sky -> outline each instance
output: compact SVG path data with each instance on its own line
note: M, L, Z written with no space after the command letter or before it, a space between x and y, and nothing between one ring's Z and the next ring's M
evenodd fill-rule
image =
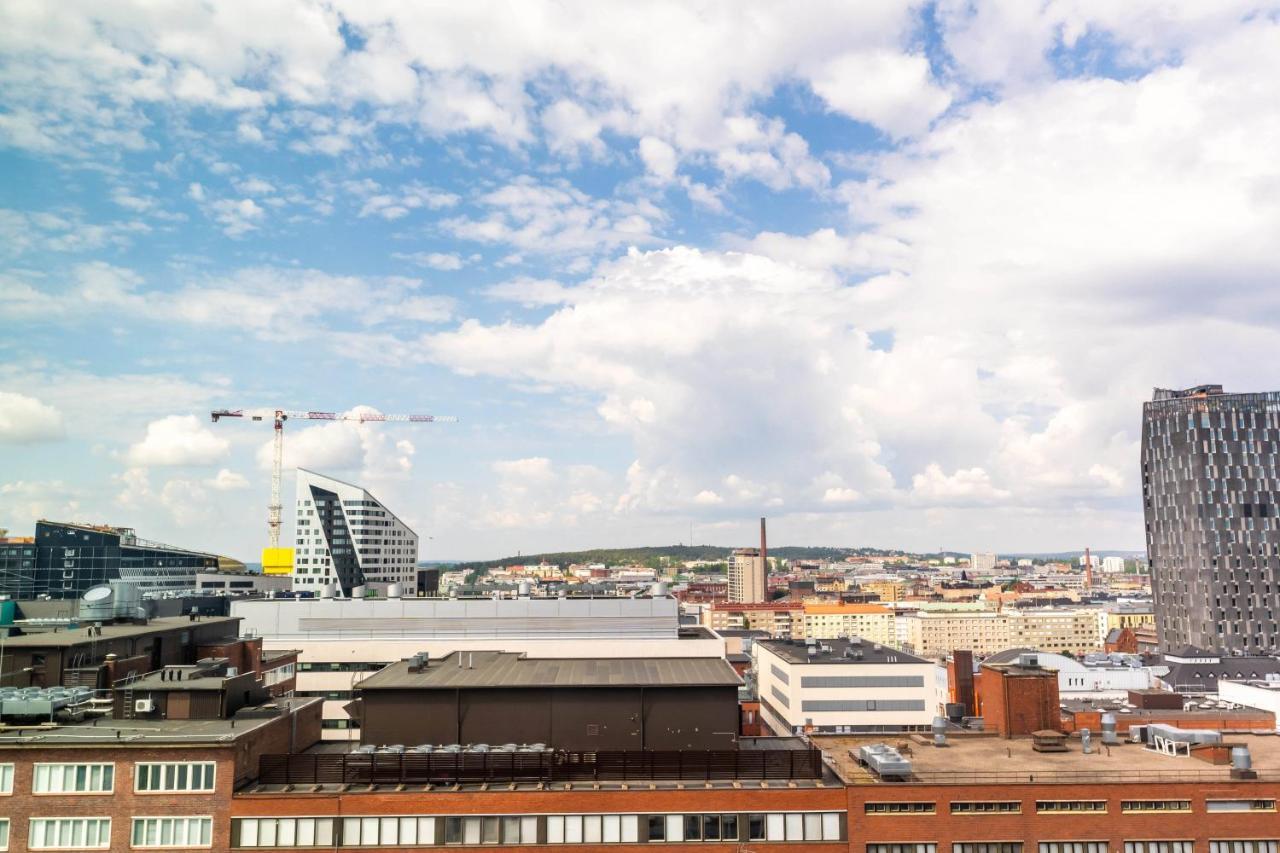
M131 526L143 537L254 560L265 541L272 435L269 424L208 418L218 408L454 415L457 424L287 423L285 517L290 518L296 465L365 485L421 535L423 559L465 559L578 548L686 543L750 544L763 514L773 543L1008 551L1143 547L1138 451L1141 407L1153 389L1216 382L1238 392L1280 388L1280 5L1230 0L939 0L935 2L403 3L386 0L0 3L0 526L29 536L37 517Z

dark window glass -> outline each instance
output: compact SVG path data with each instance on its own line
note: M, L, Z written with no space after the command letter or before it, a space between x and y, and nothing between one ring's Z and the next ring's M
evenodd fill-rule
M445 817L445 844L461 844L463 840L463 825L462 818L458 817Z
M738 816L735 814L722 815L721 827L723 840L734 841L739 840L738 827Z
M750 814L748 817L749 840L765 840L765 816L762 814Z
M720 840L720 815L704 815L702 822L702 834L703 840L711 841Z
M660 841L665 840L665 815L649 815L648 820L647 839L650 841Z
M695 841L700 839L701 816L697 815L684 815L684 840L689 841Z

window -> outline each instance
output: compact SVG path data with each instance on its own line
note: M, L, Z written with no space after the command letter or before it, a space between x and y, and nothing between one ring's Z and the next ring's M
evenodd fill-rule
M1036 801L1036 811L1040 813L1107 812L1107 800L1068 800L1066 801Z
M96 818L31 818L30 823L28 847L33 850L93 849L110 849L110 839L111 819L107 817Z
M951 814L977 814L1000 813L1021 813L1021 801L969 801L967 802L951 802L950 807ZM990 851L980 851L980 853L990 853Z
M1273 799L1263 799L1261 800L1206 800L1206 809L1210 812L1233 812L1252 811L1275 812L1277 802Z
M9 842L10 822L8 818L0 818L0 851L4 851L9 849Z
M936 812L936 804L932 802L868 802L863 805L866 814L920 814L924 813L931 814Z
M1210 841L1210 853L1277 853L1277 840L1228 840Z
M209 792L214 790L215 770L215 762L177 762L175 763L136 763L135 768L135 790L139 792Z
M113 789L114 765L109 763L97 764L42 764L35 764L34 770L33 793L38 794L83 793L111 793Z
M232 847L332 847L334 843L335 818L321 818L298 817L294 818L241 818L232 821ZM434 818L413 819L416 828L421 822L428 822L434 829ZM418 839L426 839L421 843L434 843L434 831L427 836L417 835Z
M1122 801L1122 812L1191 811L1190 801L1184 800L1143 800L1141 801Z
M1193 853L1193 842L1189 841L1126 841L1124 847L1124 853Z
M876 844L868 843L866 847L866 853L936 853L937 844L932 843L908 843Z
M1039 842L1039 853L1108 853L1108 843L1104 841L1085 841L1081 842L1061 841L1054 842Z
M1022 853L1022 842L964 842L952 844L953 853Z
M6 764L0 764L0 795L13 794L14 766L11 762Z
M147 848L174 848L211 847L212 817L150 817L148 818L134 818L132 824L131 843L134 847Z

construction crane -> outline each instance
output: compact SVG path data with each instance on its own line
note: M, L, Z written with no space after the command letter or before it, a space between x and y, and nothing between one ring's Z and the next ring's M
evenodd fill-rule
M282 510L280 492L282 472L283 432L284 422L290 419L363 422L408 422L413 423L456 422L457 418L449 416L419 415L389 415L372 412L344 413L310 411L262 410L223 410L211 411L212 422L216 423L223 418L248 418L254 421L272 420L274 424L274 437L271 500L268 510L268 540L270 549L279 549Z

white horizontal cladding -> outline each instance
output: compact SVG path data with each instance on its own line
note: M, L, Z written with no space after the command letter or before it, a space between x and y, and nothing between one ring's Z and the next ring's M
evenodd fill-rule
M244 619L243 627L269 639L301 639L395 637L446 638L487 637L547 637L602 638L626 636L634 638L675 638L678 634L678 602L668 598L444 600L414 598L343 600L335 599L235 601L231 613Z

